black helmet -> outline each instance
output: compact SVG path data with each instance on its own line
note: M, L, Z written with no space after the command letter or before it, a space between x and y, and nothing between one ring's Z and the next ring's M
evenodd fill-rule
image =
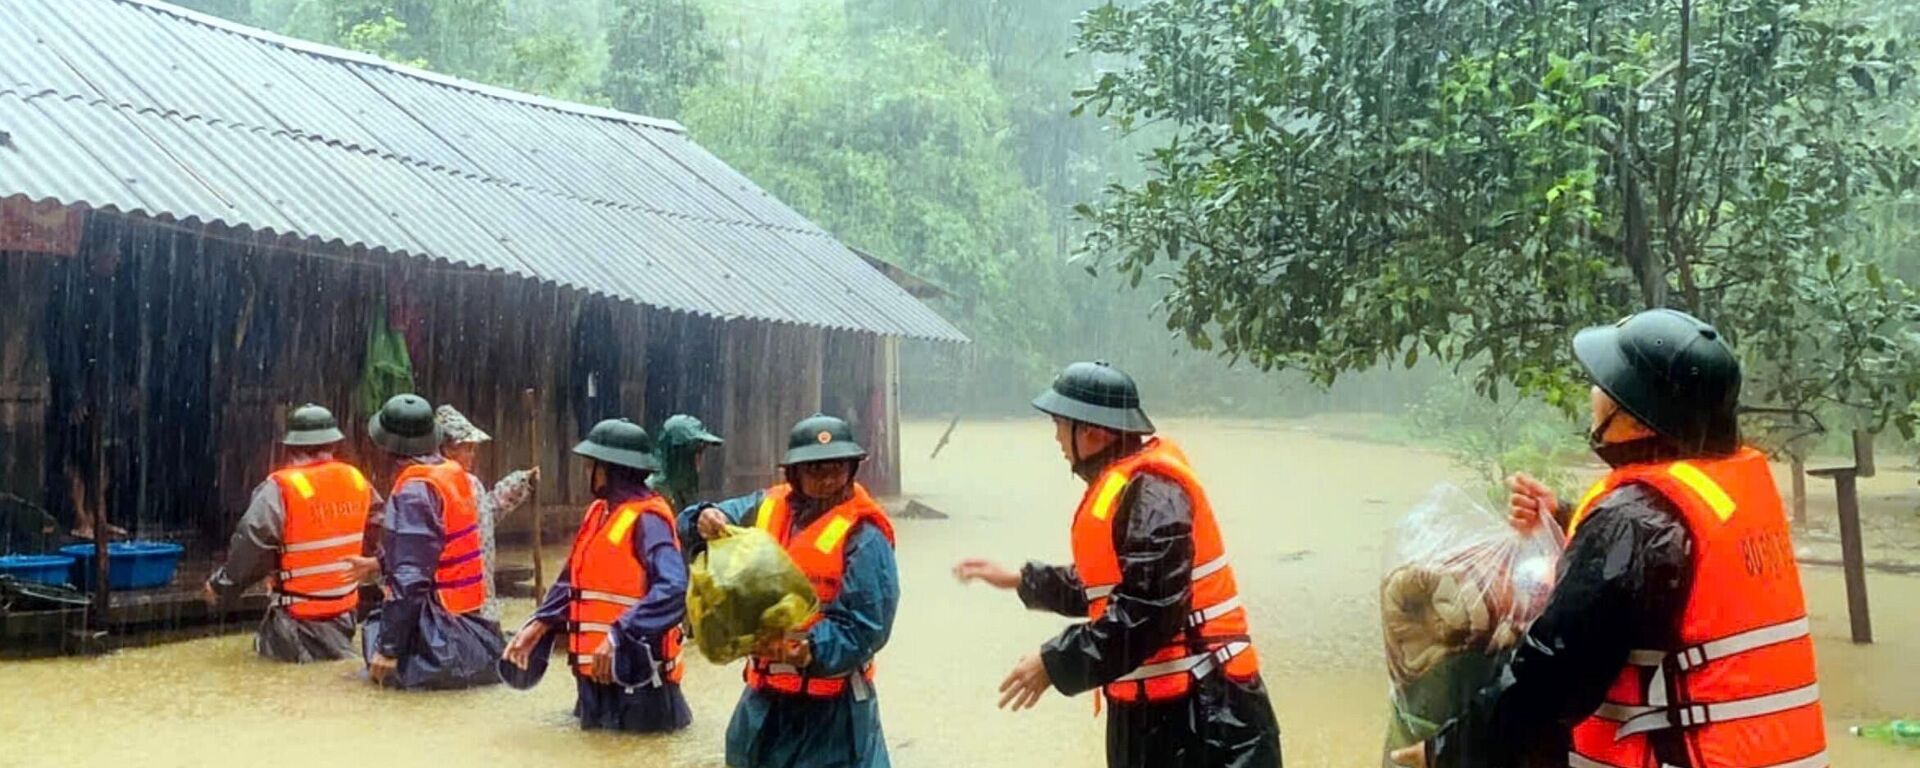
M841 419L817 413L795 424L790 434L787 451L780 466L786 466L836 460L856 460L865 458L867 453L855 440L850 425Z
M622 418L600 421L592 427L584 440L573 448L575 454L616 465L651 472L660 471L661 465L654 452L654 441L645 429L629 420Z
M309 403L294 409L288 417L287 431L282 441L283 445L297 447L324 446L340 442L346 438L338 427L337 420L329 410L316 404Z
M402 456L422 456L434 453L440 446L440 431L435 420L434 409L425 399L413 394L402 394L391 397L369 421L368 433L376 445L387 452Z
M1039 410L1054 416L1102 427L1128 434L1152 434L1156 429L1141 407L1138 389L1131 377L1104 361L1072 363L1054 379L1050 388L1034 399L1033 406Z
M1589 328L1576 334L1573 343L1575 354L1596 384L1633 417L1686 452L1725 454L1738 448L1737 406L1742 380L1740 365L1733 351L1715 328L1688 314L1670 309L1653 309L1635 314L1614 325Z

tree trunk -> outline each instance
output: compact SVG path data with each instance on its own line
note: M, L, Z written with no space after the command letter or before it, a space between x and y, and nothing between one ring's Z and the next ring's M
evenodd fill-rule
M1687 310L1707 321L1712 322L1701 300L1691 264L1692 238L1687 236L1681 223L1686 214L1686 206L1682 163L1686 153L1686 123L1690 112L1687 92L1690 58L1692 0L1679 0L1681 12L1678 62L1675 77L1671 144L1662 198L1660 202L1665 241L1671 262L1678 275Z
M1622 257L1639 284L1643 308L1665 306L1667 287L1664 262L1654 257L1651 248L1646 200L1640 182L1636 159L1638 132L1637 109L1630 96L1623 108L1623 123L1619 147L1616 157L1622 185L1623 212Z

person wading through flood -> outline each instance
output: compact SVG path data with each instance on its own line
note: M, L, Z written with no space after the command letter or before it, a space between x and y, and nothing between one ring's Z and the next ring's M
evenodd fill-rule
M648 488L648 477L662 468L648 432L626 419L600 421L573 451L589 460L591 489L595 499L585 513L566 564L540 606L507 648L502 673L515 688L530 688L544 671L554 630L566 633L570 665L577 680L576 714L583 728L644 732L674 731L689 726L692 716L681 690L681 624L685 614L687 572L678 541L675 516L665 499Z
M733 768L880 768L890 765L873 684L873 659L890 638L900 595L892 525L885 512L855 479L865 453L844 421L817 414L794 425L782 464L787 482L751 495L686 510L681 516L681 534L691 550L726 534L727 525L759 527L783 545L813 585L822 607L796 638L763 646L749 659L745 672L746 686L726 733L726 764Z
M227 562L207 580L204 595L210 606L232 601L261 579L268 579L274 596L256 634L255 651L268 658L294 663L343 659L354 657L355 611L359 603L357 581L349 575L349 559L362 553L365 527L375 495L361 471L334 458L332 450L345 439L331 411L310 403L292 411L282 442L286 453L282 467L255 488L248 507L230 541Z
M461 465L466 471L477 505L479 530L483 552L483 573L486 601L480 611L482 618L498 623L501 618L499 601L494 579L497 566L495 531L501 519L515 511L526 502L539 475L539 467L515 471L505 476L489 490L477 474L477 449L481 444L492 441L492 436L476 426L450 404L442 404L436 409L435 420L442 433L441 453L444 457Z
M1060 447L1075 474L1089 485L1071 523L1073 566L1029 563L1017 572L985 559L965 559L953 568L956 578L1016 591L1027 608L1083 618L1019 662L1001 685L1000 707L1030 708L1050 686L1069 696L1097 689L1108 707L1107 762L1111 767L1160 768L1187 766L1277 767L1282 764L1279 731L1248 633L1248 621L1208 498L1178 446L1155 436L1132 378L1103 361L1070 364L1032 404L1053 417Z
M414 394L393 396L370 420L368 435L388 457L393 485L381 519L384 531L378 559L386 598L377 615L368 619L362 636L370 679L379 685L404 689L450 689L499 683L497 664L504 647L498 624L478 615L486 599L476 497L464 467L439 455L440 436L431 404Z
M1504 671L1431 741L1392 754L1399 764L1467 767L1572 766L1579 768L1822 768L1829 765L1806 608L1785 513L1764 454L1741 444L1736 415L1742 377L1737 357L1715 328L1679 311L1659 309L1576 334L1572 348L1593 382L1591 446L1613 470L1575 505L1562 504L1545 486L1522 474L1511 479L1513 524L1525 530L1568 512L1571 536L1554 593Z
M649 476L648 485L664 497L677 513L694 504L699 490L699 472L706 449L724 444L722 439L708 431L700 420L690 415L677 414L666 419L661 428L658 453L662 464L661 470Z

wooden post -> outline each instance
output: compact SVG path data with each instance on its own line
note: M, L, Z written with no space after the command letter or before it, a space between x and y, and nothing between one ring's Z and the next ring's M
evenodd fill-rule
M1792 505L1792 523L1797 527L1803 528L1808 524L1806 481L1806 467L1804 458L1796 453L1791 455Z
M534 598L536 602L543 599L545 591L543 547L543 517L539 491L540 483L536 482L531 486L528 502L531 506L534 583ZM541 446L539 424L543 416L535 390L530 388L523 391L523 404L531 416L529 439L532 460L529 466L540 467L545 453Z
M1865 574L1864 552L1859 517L1857 482L1858 466L1813 470L1810 475L1829 478L1835 482L1842 547L1842 562L1845 579L1852 640L1858 644L1872 643L1872 634Z
M93 537L95 560L95 586L93 598L93 617L89 624L91 630L104 631L110 618L109 556L106 478L109 474L106 465L105 449L97 442L90 448L95 454L94 471ZM96 408L87 418L99 418Z
M1873 643L1864 566L1864 554L1858 506L1858 496L1854 472L1846 472L1835 475L1841 532L1842 552L1852 640L1858 644Z

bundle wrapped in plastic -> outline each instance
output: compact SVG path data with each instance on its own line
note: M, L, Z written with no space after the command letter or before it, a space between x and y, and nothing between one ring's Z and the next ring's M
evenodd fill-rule
M1523 533L1451 484L1436 487L1389 535L1381 591L1381 610L1391 688L1392 713L1387 742L1390 750L1422 742L1433 735L1473 693L1492 681L1549 598L1565 540L1551 519Z
M687 605L696 645L711 662L724 664L748 656L758 644L779 638L801 626L818 609L818 599L809 581L778 542L761 529L729 526L727 536L713 539L691 565Z

